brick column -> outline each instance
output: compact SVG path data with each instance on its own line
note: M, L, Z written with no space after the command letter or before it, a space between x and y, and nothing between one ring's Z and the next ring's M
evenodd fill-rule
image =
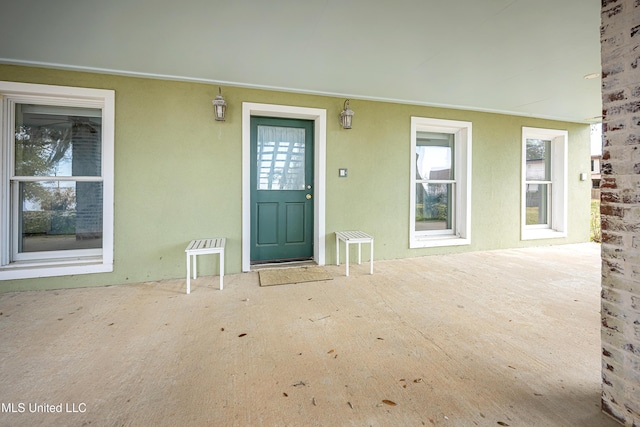
M603 156L601 190L602 245L602 410L626 426L640 427L640 67L640 0L602 0L601 16L602 20L601 35L603 120Z

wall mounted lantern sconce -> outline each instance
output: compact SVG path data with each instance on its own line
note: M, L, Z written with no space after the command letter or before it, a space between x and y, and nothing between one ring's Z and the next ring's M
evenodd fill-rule
M212 102L214 107L215 119L217 121L225 121L226 111L227 104L221 94L221 88L219 88L219 93L216 97Z
M352 119L354 115L354 111L350 109L349 104L349 100L347 99L344 104L344 108L342 112L340 114L340 122L341 126L345 129L351 129L352 127Z

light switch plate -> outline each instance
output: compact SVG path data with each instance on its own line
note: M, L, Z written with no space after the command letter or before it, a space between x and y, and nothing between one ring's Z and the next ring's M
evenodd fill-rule
M347 177L348 175L348 170L345 168L340 168L339 171L339 177Z

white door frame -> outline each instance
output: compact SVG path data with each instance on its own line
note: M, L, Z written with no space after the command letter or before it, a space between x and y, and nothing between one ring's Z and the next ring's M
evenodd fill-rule
M250 147L250 116L260 116L314 120L314 194L315 198L314 205L314 252L313 259L319 265L325 265L325 211L326 201L325 197L326 179L326 110L313 108L243 102L242 117L242 272L250 272L251 219L250 176L251 166Z

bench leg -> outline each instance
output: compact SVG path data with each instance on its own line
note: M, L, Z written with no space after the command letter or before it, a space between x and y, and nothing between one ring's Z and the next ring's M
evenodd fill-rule
M224 250L219 253L219 259L220 265L219 269L220 275L220 284L219 289L222 290L223 290L223 286L224 266Z
M374 243L373 239L371 239L370 244L370 274L373 275L373 271L374 253Z
M349 242L347 241L345 241L345 252L346 260L345 258L346 270L346 276L349 276Z
M187 271L186 284L186 293L189 294L190 294L190 274L191 276L190 268L190 264L191 262L189 253L187 253L186 256L186 267Z
M193 259L193 279L196 279L197 277L197 255L195 254L192 255Z
M339 244L340 240L336 235L336 265L340 266L339 262L340 260L339 251Z
M358 263L360 266L361 262L361 248L362 244L360 243L358 243Z

